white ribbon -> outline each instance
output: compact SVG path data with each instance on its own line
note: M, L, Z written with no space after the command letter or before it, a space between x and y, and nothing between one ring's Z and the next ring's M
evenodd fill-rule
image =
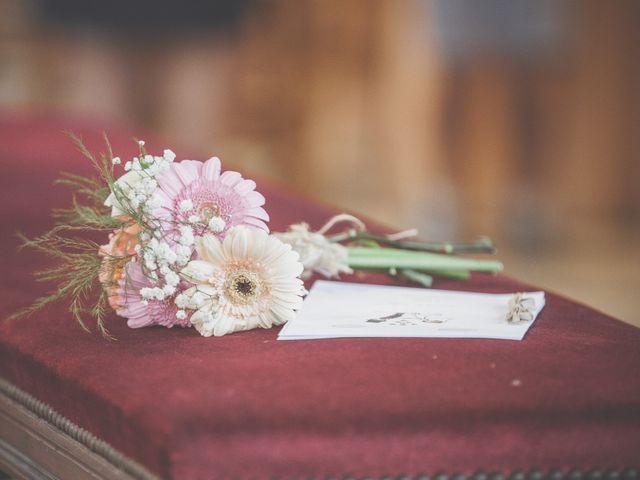
M302 278L308 278L314 271L328 278L338 277L340 273L354 273L348 265L348 253L345 247L337 243L331 242L323 235L338 222L349 221L357 229L364 229L364 224L356 218L345 214L333 216L318 232L312 232L306 223L295 224L290 226L288 232L274 233L277 238L288 244L299 254L299 259L304 267Z
M282 241L290 245L300 255L300 261L304 267L302 278L308 278L314 271L328 278L338 277L340 273L354 273L348 265L348 250L338 243L329 241L326 234L338 224L343 223L349 224L347 231L349 235L355 237L357 233L366 231L366 225L358 218L349 214L343 213L334 216L315 232L311 231L308 224L302 223L291 225L288 231L273 234ZM387 236L393 240L397 240L417 236L417 230L411 229Z

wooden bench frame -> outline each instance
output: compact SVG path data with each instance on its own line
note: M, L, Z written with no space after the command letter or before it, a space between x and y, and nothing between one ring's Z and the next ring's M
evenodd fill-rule
M5 472L15 479L34 480L83 480L87 479L142 480L161 480L139 464L58 413L50 407L12 384L0 378L0 480L3 478L1 472ZM547 472L533 471L525 473L513 472L509 475L498 473L487 474L457 475L452 477L462 480L520 478L524 480L564 480L596 478L603 480L637 480L640 476L636 468L623 470L593 471L589 472L578 469L567 471L554 470ZM451 477L445 474L434 476L446 479Z
M8 382L0 378L0 470L17 479L34 480L71 479L76 480L93 479L142 480L158 480L158 478L143 467L56 412L50 407Z

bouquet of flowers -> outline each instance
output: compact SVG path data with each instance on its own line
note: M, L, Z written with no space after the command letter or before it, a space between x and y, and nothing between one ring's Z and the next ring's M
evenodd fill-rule
M305 224L292 225L287 232L270 234L264 196L257 191L255 182L234 171L224 171L217 156L203 162L191 160L175 161L176 155L168 148L160 156L146 152L144 141L138 141L139 155L124 163L113 153L105 136L106 152L96 157L85 148L80 139L72 135L72 139L97 172L94 178L65 173L58 182L75 190L71 208L54 211L55 225L49 232L32 239L22 236L23 246L34 248L57 260L55 266L35 273L37 280L57 283L56 288L13 316L29 315L54 302L66 302L70 313L87 331L86 316L93 317L99 330L107 337L105 317L110 307L133 328L157 325L168 327L193 327L203 336L219 336L234 332L280 325L293 318L306 293L302 279L316 273L330 278L360 270L381 270L429 286L433 275L465 279L471 271L497 272L503 267L499 262L458 257L455 253L494 252L494 247L488 239L468 244L431 243L407 240L417 232L410 231L388 236L371 234L358 218L344 214L335 217L315 233ZM346 222L349 227L333 236L328 233L336 224ZM103 245L88 238L96 232L109 240Z

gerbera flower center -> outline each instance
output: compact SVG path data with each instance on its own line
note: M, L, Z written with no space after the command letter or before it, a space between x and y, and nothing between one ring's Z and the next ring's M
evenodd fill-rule
M253 301L263 293L264 287L262 282L258 275L254 272L244 270L235 272L228 277L224 285L225 295L232 303L239 304L246 304Z
M209 202L203 202L198 208L198 212L201 218L208 221L215 217L220 217L220 210L219 206Z

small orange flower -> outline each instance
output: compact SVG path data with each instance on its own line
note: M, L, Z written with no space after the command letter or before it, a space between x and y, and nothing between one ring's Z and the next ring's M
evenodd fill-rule
M99 250L99 255L103 257L101 270L99 275L99 279L107 292L109 305L117 312L122 306L124 302L121 292L120 281L124 277L125 266L129 259L129 257L136 254L135 248L139 241L138 236L141 230L140 226L137 223L133 222L125 227L114 231L109 236L109 244L101 246Z

